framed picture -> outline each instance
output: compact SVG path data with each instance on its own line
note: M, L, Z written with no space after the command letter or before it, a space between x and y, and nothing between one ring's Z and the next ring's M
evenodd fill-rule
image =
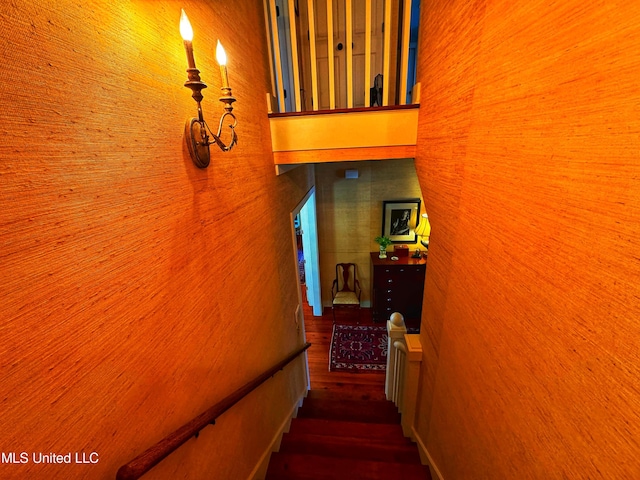
M417 243L417 237L415 230L420 212L420 207L421 199L414 199L383 201L382 236L386 236L390 238L393 243Z

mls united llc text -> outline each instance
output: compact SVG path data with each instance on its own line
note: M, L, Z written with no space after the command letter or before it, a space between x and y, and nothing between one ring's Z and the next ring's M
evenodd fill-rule
M25 464L29 463L42 464L95 464L99 462L99 454L96 452L84 453L86 452L69 452L65 454L34 452L30 454L27 452L1 452L1 463L6 464Z

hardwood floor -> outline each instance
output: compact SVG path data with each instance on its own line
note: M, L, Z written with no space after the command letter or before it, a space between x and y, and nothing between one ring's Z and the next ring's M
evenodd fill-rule
M346 398L356 400L385 400L384 390L385 372L350 373L344 372L330 372L328 368L329 362L329 351L333 326L333 316L331 310L326 308L322 317L314 317L310 307L306 306L306 301L303 309L307 341L313 344L308 351L311 390L317 395L327 398ZM337 323L359 323L363 325L373 325L370 309L362 309L359 318L340 317Z

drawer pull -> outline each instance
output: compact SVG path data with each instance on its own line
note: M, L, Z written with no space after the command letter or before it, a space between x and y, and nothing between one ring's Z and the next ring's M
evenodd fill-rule
M388 283L393 283L393 279L388 279Z

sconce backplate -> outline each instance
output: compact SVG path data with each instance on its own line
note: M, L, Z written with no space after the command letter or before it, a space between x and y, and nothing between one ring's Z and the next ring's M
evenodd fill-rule
M192 159L195 165L199 168L206 168L210 162L210 153L209 146L206 142L206 136L204 136L204 128L197 118L192 118L187 121L185 127L185 139Z

